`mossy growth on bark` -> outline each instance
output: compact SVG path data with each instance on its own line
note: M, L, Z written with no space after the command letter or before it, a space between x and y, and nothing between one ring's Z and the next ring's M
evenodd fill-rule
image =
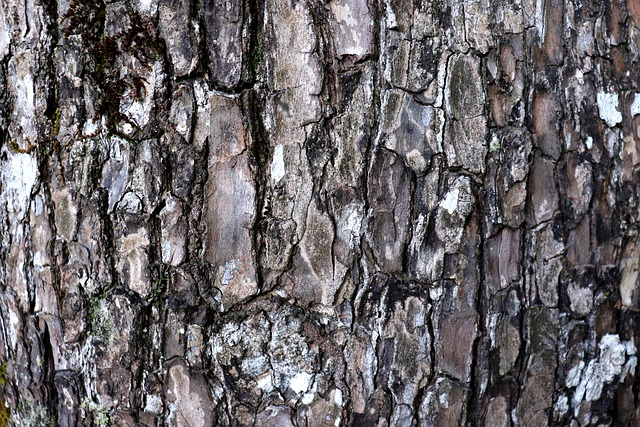
M7 363L5 362L0 364L0 427L5 427L9 424L11 414L9 408L6 406L4 398L4 388L6 385L7 381L6 377L7 373Z
M114 331L114 324L108 313L108 309L105 305L103 296L97 296L90 301L89 312L89 318L92 335L97 339L104 344L108 344Z
M122 73L123 67L122 58L128 56L133 58L146 69L151 69L153 62L160 56L160 48L157 42L154 24L150 19L141 17L130 5L126 9L126 20L129 25L122 25L121 31L108 36L106 31L107 17L107 6L103 0L73 0L66 14L62 18L64 37L78 36L82 42L83 48L90 58L87 62L89 79L98 93L93 120L98 120L103 116L106 120L106 126L109 133L123 136L118 129L121 124L128 124L137 130L138 125L120 110L121 103L127 94L138 100L147 95L145 89L146 78L131 72ZM54 134L56 128L54 123Z

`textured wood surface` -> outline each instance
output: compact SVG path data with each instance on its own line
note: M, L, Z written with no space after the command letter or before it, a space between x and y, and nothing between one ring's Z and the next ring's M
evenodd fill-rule
M0 425L27 426L494 426L640 426L640 392L636 351L640 344L640 3L635 0L333 0L1 0L0 5L0 377Z

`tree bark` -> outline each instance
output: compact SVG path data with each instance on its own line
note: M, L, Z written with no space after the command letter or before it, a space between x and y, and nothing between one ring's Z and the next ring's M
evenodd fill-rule
M0 425L33 426L543 426L640 426L640 388L636 350L640 345L640 198L640 6L637 1L521 0L229 0L3 0L0 4L0 398Z

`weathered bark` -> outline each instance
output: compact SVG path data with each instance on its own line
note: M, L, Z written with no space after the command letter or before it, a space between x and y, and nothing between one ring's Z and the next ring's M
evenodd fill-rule
M640 392L636 351L640 343L640 197L640 7L637 1L517 0L341 0L325 1L272 0L3 0L0 4L0 344L0 425L37 426L287 426L640 425Z

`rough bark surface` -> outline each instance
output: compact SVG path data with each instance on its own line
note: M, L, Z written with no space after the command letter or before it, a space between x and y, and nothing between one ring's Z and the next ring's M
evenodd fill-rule
M636 352L640 344L640 5L637 1L525 0L1 0L0 5L0 393L0 426L339 426L566 426L640 425L640 386Z

